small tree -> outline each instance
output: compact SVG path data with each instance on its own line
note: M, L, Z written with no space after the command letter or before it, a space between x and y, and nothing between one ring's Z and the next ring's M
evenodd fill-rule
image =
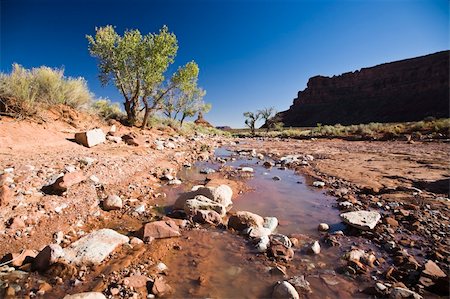
M259 111L255 112L244 112L244 117L246 117L245 124L250 128L252 136L256 135L255 134L255 125L256 121L260 119L261 115Z
M268 108L264 108L260 110L258 110L258 113L262 116L260 117L264 120L266 128L266 132L269 132L270 129L274 127L273 126L274 122L272 121L272 117L275 116L276 112L274 107L270 107Z

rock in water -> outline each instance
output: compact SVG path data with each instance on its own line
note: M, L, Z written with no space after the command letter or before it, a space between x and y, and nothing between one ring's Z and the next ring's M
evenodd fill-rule
M319 255L321 250L320 245L318 242L319 241L315 241L311 247L311 251L315 254L317 255L318 253Z
M148 223L143 226L138 232L138 237L142 239L143 241L148 243L155 239L168 238L173 237L177 237L181 236L179 228L173 220L169 220L165 221L161 220L162 221L157 221Z
M329 229L329 225L325 223L320 223L318 227L318 230L324 232L324 231L328 231Z
M68 246L64 250L65 255L64 259L68 262L78 265L95 265L101 263L106 258L119 246L129 241L129 238L110 229L99 229L101 230L94 231Z
M209 210L217 212L221 217L225 216L226 212L226 207L202 195L198 195L192 199L186 200L184 207L184 211L189 215L193 215L199 210Z
M241 231L247 228L253 228L262 227L264 223L264 219L260 216L256 214L246 211L239 211L234 215L230 216L228 223L228 227L231 228L235 229L237 231Z
M381 215L377 212L373 211L353 211L355 212L351 212L343 213L340 215L344 222L359 229L364 230L372 230L380 220L381 219Z
M289 282L285 281L279 281L275 286L272 294L272 298L276 299L280 298L287 299L298 299L300 298L298 293L294 287Z
M90 130L85 132L77 133L75 135L75 141L87 147L92 147L106 141L106 136L101 129L93 129L95 130Z
M106 298L102 293L98 292L87 292L83 293L80 293L72 295L67 295L63 298L66 299L106 299Z

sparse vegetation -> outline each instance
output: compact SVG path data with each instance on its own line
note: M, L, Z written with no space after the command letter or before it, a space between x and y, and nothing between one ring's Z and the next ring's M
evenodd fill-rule
M417 122L397 123L374 123L345 126L338 124L332 126L319 124L313 128L286 128L270 132L265 132L265 130L255 130L255 132L244 130L236 130L232 131L233 135L244 137L248 136L267 137L292 138L335 138L353 139L376 140L385 140L403 138L421 139L426 136L430 138L449 138L450 134L450 119L429 119Z
M55 69L43 66L29 70L24 68L18 64L14 64L10 74L0 73L0 113L16 117L24 117L31 116L37 113L40 108L48 108L55 105L62 104L70 106L77 109L89 107L93 97L87 86L86 82L82 77L77 78L65 77L63 69Z
M244 112L244 117L246 117L245 123L249 128L251 132L252 136L255 136L255 127L256 121L258 121L261 117L261 115L259 111L255 112Z
M112 103L110 100L106 99L101 99L94 101L92 104L92 108L93 112L101 117L106 120L113 119L121 119L125 116L121 109L120 108L118 103Z
M264 108L260 110L258 110L258 112L264 121L266 128L266 132L267 132L274 127L275 121L273 118L276 113L275 108L273 107L267 107L269 108Z

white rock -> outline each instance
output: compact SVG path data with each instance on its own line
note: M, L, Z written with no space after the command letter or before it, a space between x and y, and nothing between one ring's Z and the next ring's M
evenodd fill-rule
M116 125L113 124L110 128L109 133L113 133L112 134L116 133L117 129Z
M122 142L122 138L118 136L113 136L110 135L106 136L106 139L113 142L117 143L121 143Z
M159 272L163 272L167 270L168 269L167 265L163 264L165 263L159 262L156 267L156 268Z
M269 244L270 242L270 240L268 236L262 236L259 241L255 246L257 251L263 253L261 252L266 252Z
M169 184L170 185L180 185L182 184L181 180L177 179L176 179L169 181L168 185Z
M408 289L399 287L394 287L391 291L389 299L390 298L396 299L405 298L421 299L424 298L420 295Z
M165 145L165 147L172 149L173 149L177 146L175 144L171 142L167 142Z
M264 227L255 227L253 228L249 228L249 232L248 235L253 238L260 238L264 236L268 236L273 232L269 229Z
M315 241L311 247L311 251L315 254L316 254L316 255L320 253L321 250L320 245L318 241Z
M106 298L102 293L98 292L86 292L84 293L80 293L72 295L67 295L62 299L106 299Z
M313 161L314 159L315 158L311 155L305 155L305 159L308 161Z
M138 206L133 210L136 212L140 214L145 212L146 210L145 205L142 204Z
M91 175L89 178L92 182L97 183L101 182L100 181L98 177L94 175Z
M271 232L272 233L274 232L278 225L278 219L275 217L265 217L264 220L263 226L264 228L268 228Z
M254 169L250 167L242 167L238 169L242 172L246 172L253 173L254 171Z
M329 225L326 223L320 223L318 226L318 230L321 231L328 231L329 229Z
M107 211L113 210L117 210L122 208L123 204L122 200L119 196L115 195L109 195L103 202L103 209Z
M76 167L72 165L67 165L66 167L65 165L65 170L70 173L74 172L76 171Z
M233 193L231 188L226 185L221 185L217 187L206 187L199 185L193 187L191 192L187 192L180 195L176 201L174 205L174 209L183 209L187 200L195 198L198 195L202 195L219 204L225 207L228 207L232 205L232 197Z
M313 186L316 187L321 188L325 187L325 183L320 181L315 181L314 183L313 181Z
M287 299L298 299L300 298L298 293L294 287L289 282L285 281L279 281L275 286L272 294L272 298L276 299L280 298Z
M6 168L2 171L5 173L13 173L14 172L14 168L12 167L8 168Z
M346 223L359 229L364 230L369 230L373 229L380 220L381 219L381 215L377 212L373 211L356 211L352 212L342 213L340 216L343 220Z
M88 166L92 165L96 160L96 159L88 157L84 157L79 160L80 162L81 163Z
M65 255L64 258L67 262L79 265L95 265L101 263L106 258L119 246L129 241L129 238L110 229L99 229L101 230L94 231L68 246L64 250Z
M95 130L90 130L85 132L77 133L75 135L75 141L87 147L92 147L106 141L106 136L102 130L100 129L93 129Z

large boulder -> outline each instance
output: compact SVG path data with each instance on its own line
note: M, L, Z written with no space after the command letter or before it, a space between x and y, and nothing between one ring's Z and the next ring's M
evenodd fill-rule
M228 207L232 205L232 197L233 193L231 188L224 184L214 187L209 187L199 186L195 187L192 191L181 194L178 198L174 205L174 209L184 209L185 204L187 200L192 199L199 195L202 195L219 204L225 207Z
M72 263L78 265L95 265L101 263L106 258L119 246L129 241L129 238L110 229L100 229L92 232L73 243L64 249L65 256L64 258L68 263Z
M106 136L102 130L100 129L95 129L84 132L78 133L75 134L75 141L87 147L92 147L96 145L100 144L106 141Z
M351 212L343 213L340 216L344 222L352 226L362 230L372 230L380 220L381 219L381 215L377 212L373 211L355 211Z
M145 242L150 243L152 240L157 239L168 238L173 237L177 237L181 236L178 225L172 220L163 220L147 223L138 231L138 237Z
M187 215L193 215L199 210L209 210L217 212L221 217L225 216L226 212L226 210L225 206L218 203L202 195L196 195L195 198L187 200L186 201L183 208Z
M235 229L236 231L240 231L244 230L248 228L254 228L263 227L264 222L264 218L256 214L246 211L239 211L235 214L231 216L230 217L228 223L228 227L231 228Z

